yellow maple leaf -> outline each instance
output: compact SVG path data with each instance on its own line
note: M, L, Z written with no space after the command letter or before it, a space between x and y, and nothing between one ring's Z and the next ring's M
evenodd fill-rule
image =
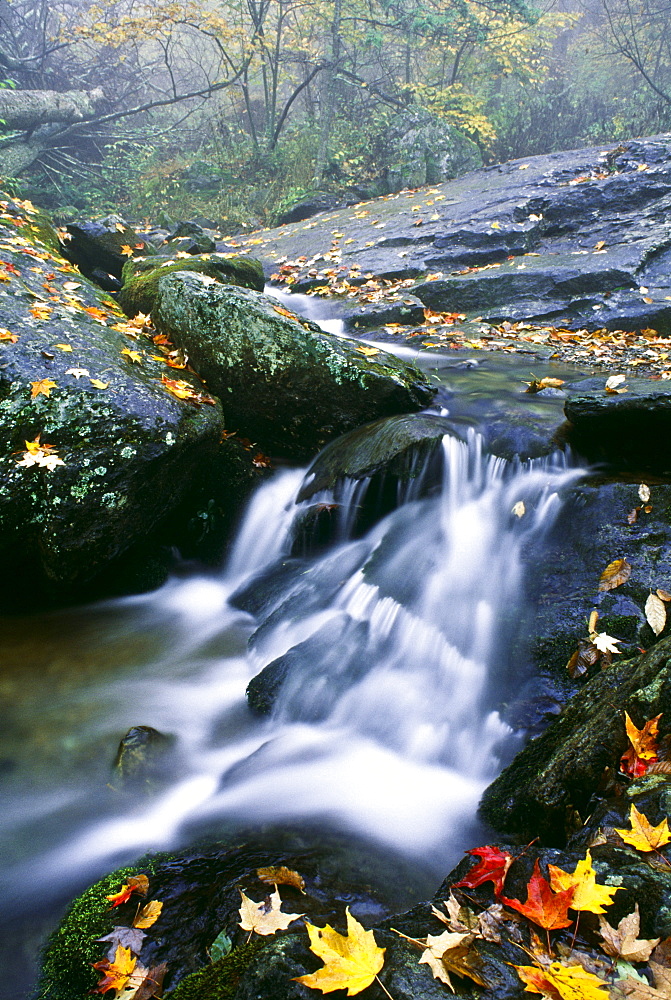
M647 721L641 729L637 728L625 710L625 727L628 738L637 756L643 760L657 760L658 750L659 721L662 713Z
M652 852L665 845L671 841L671 833L669 829L668 821L666 817L654 828L645 815L637 810L633 803L630 810L630 818L631 830L615 828L624 842L643 852Z
M135 956L131 957L131 948L126 948L119 944L117 948L113 963L106 959L93 964L93 968L103 973L103 977L90 993L103 993L111 989L122 990L127 984L135 967L137 960Z
M379 354L380 350L376 348L364 346L359 346L355 349L366 356L373 356Z
M373 931L368 931L351 915L347 907L347 936L341 934L327 924L323 929L306 922L310 943L310 949L326 964L312 974L296 977L296 981L311 988L320 990L324 993L346 988L348 996L353 996L368 987L376 978L383 966L385 949L377 946Z
M61 343L53 345L58 349L64 352L68 352L69 353L73 351L72 345Z
M133 257L133 249L128 245L121 245L120 252L124 255L128 257Z
M596 884L596 874L592 865L591 852L587 850L585 858L578 862L573 873L569 873L554 865L548 865L551 887L554 892L558 892L571 888L575 889L570 908L576 911L586 911L598 914L606 912L604 908L612 903L612 898L621 886L610 887Z
M539 993L554 1000L559 996L562 1000L604 1000L607 996L607 984L596 976L579 966L565 966L559 962L553 962L545 969L534 966L514 966L525 985L525 991Z
M55 381L48 379L42 379L40 380L31 382L31 398L34 398L41 394L49 397L52 388L57 387L57 383Z
M244 930L252 931L260 935L268 935L275 934L278 930L287 928L289 924L303 916L303 914L284 913L280 910L282 902L278 888L270 896L258 903L249 898L240 890L242 902L239 911L241 919L238 925Z
M120 353L125 356L128 357L129 361L134 362L140 364L142 361L142 356L139 352L124 348Z
M105 382L99 379L95 378L90 378L90 383L96 388L103 390L108 388L110 383L109 382Z
M4 328L0 328L0 341L5 342L16 343L19 339L17 335L11 333L8 329Z

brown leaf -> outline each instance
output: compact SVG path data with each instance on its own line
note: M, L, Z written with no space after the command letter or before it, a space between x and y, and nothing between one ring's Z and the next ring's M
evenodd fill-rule
M598 589L600 592L612 590L626 582L631 576L632 567L625 558L615 560L608 565L602 573L600 577Z
M305 882L302 876L298 872L289 869L285 866L270 866L257 869L257 876L261 882L275 885L284 884L292 886L304 893L305 887Z
M640 928L640 918L638 902L633 912L621 919L616 929L609 924L605 917L599 915L600 934L603 940L603 951L612 957L621 958L629 962L644 962L648 960L652 951L661 939L637 939Z

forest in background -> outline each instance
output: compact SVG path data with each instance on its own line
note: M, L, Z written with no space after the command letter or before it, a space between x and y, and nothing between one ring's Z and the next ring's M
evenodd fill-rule
M66 221L77 214L119 211L136 220L205 219L228 233L275 223L283 210L316 190L362 198L384 193L385 137L406 117L420 111L474 143L485 163L671 130L671 4L666 0L497 0L85 0L0 0L0 184L14 194L32 199Z

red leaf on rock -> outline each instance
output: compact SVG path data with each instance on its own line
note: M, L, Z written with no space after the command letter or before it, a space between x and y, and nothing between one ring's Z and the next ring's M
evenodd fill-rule
M505 851L501 851L496 846L487 845L466 852L481 859L462 880L454 884L457 887L463 887L474 888L488 881L493 881L495 894L499 899L507 873L513 861L513 857Z
M521 913L537 925L548 930L559 929L570 925L573 921L567 914L575 893L575 886L559 892L553 892L550 884L541 874L538 860L536 860L531 878L527 886L527 899L525 904L518 900L501 897L503 903Z

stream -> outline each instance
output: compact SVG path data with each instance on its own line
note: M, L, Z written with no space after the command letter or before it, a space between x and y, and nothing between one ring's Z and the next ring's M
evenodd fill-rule
M4 805L0 818L0 963L4 969L0 996L17 1000L33 980L38 942L70 898L101 874L146 852L176 847L219 826L315 823L363 837L415 864L424 889L428 869L437 884L465 849L480 842L475 812L482 792L521 740L500 715L500 705L513 698L529 671L508 654L525 602L524 555L532 547L537 555L560 507L560 491L584 474L561 453L522 464L487 455L477 421L524 405L550 426L560 422L562 399L522 396L530 365L518 356L460 352L457 357L400 347L438 381L437 411L468 419L471 426L463 440L447 435L442 442L441 484L423 492L421 476L398 496L398 506L360 537L352 537L351 524L365 484L340 491L338 540L324 551L292 557L292 529L302 512L295 500L306 470L284 468L261 486L249 505L225 564L218 573L187 565L158 591L83 607L2 620L0 627L0 677L4 722L0 740L0 783ZM170 779L154 797L130 798L109 784L117 742L131 726L148 725L176 738ZM245 686L263 667L298 645L293 668L270 717L254 717L247 708ZM269 579L273 590L260 617L243 609L245 593L262 592ZM576 371L533 360L534 374L576 378ZM291 295L291 307L313 308L310 299ZM518 518L512 508L522 500L525 514ZM310 501L328 503L333 497L320 495Z

